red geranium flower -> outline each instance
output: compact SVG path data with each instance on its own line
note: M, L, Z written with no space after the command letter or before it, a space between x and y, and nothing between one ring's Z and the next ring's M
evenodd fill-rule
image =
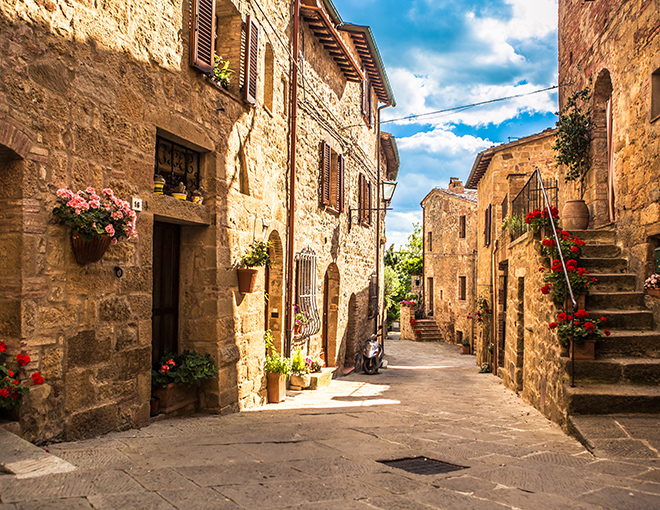
M161 372L168 372L170 369L169 365L166 364L161 366Z
M6 344L4 342L0 341L0 353L5 352L7 349Z
M607 336L610 336L611 332L608 330L604 330L604 334Z
M558 319L561 321L566 321L567 319L567 314L563 312L562 312L558 314Z
M575 246L573 246L572 248L571 246L571 251L575 253L579 251L579 248Z
M550 285L548 284L542 287L541 288L541 292L545 295L549 294L550 290Z
M584 309L580 309L576 312L575 313L575 317L581 318L588 317L588 311L587 313Z
M40 385L44 383L44 379L41 375L40 372L36 372L31 375L31 377L35 385Z
M551 329L555 329L558 325L558 323L556 322L551 322L548 327L548 329L553 330Z
M606 319L603 315L600 319L601 322L606 322Z
M542 266L540 267L539 268L539 272L544 272L545 270L546 269Z
M26 354L18 354L16 358L17 363L22 366L28 365L27 364L31 361L30 357Z
M590 331L594 331L595 325L591 322L589 321L584 324L585 329L589 330Z

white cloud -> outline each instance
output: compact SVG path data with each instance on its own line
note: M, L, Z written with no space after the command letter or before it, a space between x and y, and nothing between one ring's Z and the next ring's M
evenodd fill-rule
M407 241L408 236L413 232L413 223L421 223L422 219L422 212L420 210L412 212L403 212L389 211L386 216L386 234L388 246L394 244L397 250L401 248Z
M449 130L438 127L428 132L420 132L408 137L401 138L397 140L397 145L401 151L410 150L422 150L429 153L438 153L454 155L461 153L477 153L493 145L491 141L470 135L458 136Z

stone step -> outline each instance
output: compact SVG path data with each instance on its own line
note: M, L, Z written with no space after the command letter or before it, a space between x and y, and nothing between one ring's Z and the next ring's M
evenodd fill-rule
M320 373L314 373L310 374L310 383L309 390L315 390L324 387L329 386L337 368L338 367L323 367Z
M620 258L592 258L582 257L579 264L591 273L624 273L628 271L628 263L626 259Z
M628 413L660 413L660 387L654 386L627 384L587 384L576 381L576 387L572 388L568 383L563 386L567 400L568 414L605 414Z
M575 364L575 380L579 383L627 383L639 385L660 384L660 359L638 358L610 358L608 359L586 360L578 360ZM562 358L569 378L573 363L567 358Z
M626 310L635 309L645 309L644 297L644 293L638 292L611 292L607 293L595 292L590 292L586 297L586 306L587 310L596 309L604 309L609 308Z
M653 328L653 313L648 310L618 310L609 308L607 309L588 309L589 317L596 318L603 316L607 319L605 323L601 324L601 328L612 330L614 329L635 330L649 330Z
M611 336L602 338L597 341L595 349L599 359L609 358L632 357L660 357L660 332L647 330L612 330Z
M569 232L573 235L584 241L588 244L616 244L616 234L614 230L600 229L598 230L576 230Z
M621 255L621 248L613 244L588 244L583 246L582 253L582 257L587 258L619 258Z
M592 291L601 293L612 292L634 292L636 289L637 279L635 275L627 274L616 274L596 273L591 275L597 278L598 281L592 285Z

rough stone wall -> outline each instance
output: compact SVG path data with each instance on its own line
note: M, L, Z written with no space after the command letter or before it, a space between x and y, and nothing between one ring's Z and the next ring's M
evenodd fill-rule
M414 328L410 322L415 316L416 307L413 307L400 305L400 332L401 334L400 339L403 340L415 341L416 337L414 332Z
M630 269L640 275L637 285L641 288L643 277L652 272L652 252L660 243L660 193L656 184L660 178L660 120L651 118L652 74L660 69L660 2L656 0L636 0L625 2L613 0L596 0L592 2L573 2L561 0L559 4L559 82L572 85L560 89L560 105L564 104L571 93L584 87L592 80L594 117L597 122L592 145L592 167L587 173L585 198L592 214L591 227L607 223L607 150L604 107L607 98L611 97L613 107L615 224L619 241L629 256Z
M476 192L469 192L472 200L441 189L435 189L421 202L424 209L424 283L428 286L429 278L433 278L433 305L432 316L438 325L446 342L456 343L460 331L463 338L473 343L473 323L467 318L474 310L476 274L477 222ZM461 300L459 284L459 277L465 278L465 297ZM460 216L465 216L465 238L460 237ZM430 311L428 298L425 302L427 315ZM432 236L432 247L429 242L429 236Z
M0 294L2 334L12 352L24 349L33 359L27 370L41 370L47 384L33 390L20 415L24 433L29 440L72 439L148 424L150 395L153 232L154 220L181 224L179 348L211 353L219 368L218 378L202 385L199 405L208 412L224 412L253 406L265 400L263 331L272 325L278 345L284 345L282 324L264 317L265 272L261 269L256 293L239 294L234 264L254 238L279 240L269 287L282 304L288 162L288 125L283 91L289 74L289 59L273 29L287 42L290 18L289 6L274 1L262 2L269 20L247 3L219 0L218 9L228 16L227 31L236 30L236 18L251 14L260 26L258 105L253 109L240 100L236 77L227 93L188 65L189 6L187 2L118 3L113 9L85 3L58 4L29 1L0 5L0 157L0 254L4 254ZM331 262L340 268L340 290L335 304L338 318L336 352L348 336L349 296L357 296L353 320L358 338L373 327L367 319L369 275L375 270L375 243L382 233L356 224L348 232L348 207L356 207L357 169L375 168L376 129L351 128L342 143L366 163L347 158L346 212L337 217L318 207L319 146L325 119L335 115L341 127L361 122L359 85L346 82L333 61L304 26L308 60L314 60L305 77L322 90L327 108L320 120L303 110L298 145L298 194L296 251L310 245L318 254L317 294L322 311L323 277ZM145 210L138 214L138 239L112 246L100 262L81 266L74 262L68 229L50 220L56 188L112 187L121 198L142 197ZM151 193L157 133L201 152L201 182L207 198L202 206ZM274 55L273 113L263 108L265 42L271 42ZM310 353L319 349L319 334L311 340ZM123 277L115 277L113 267L122 267Z
M496 148L487 170L477 185L478 199L476 243L478 253L476 298L485 297L493 310L489 326L477 328L474 351L478 365L488 362L488 345L495 340L500 311L497 305L497 292L498 264L508 259L504 252L509 241L508 232L502 228L502 204L506 198L510 212L512 201L537 166L544 179L554 177L557 172L551 147L554 141L553 131L549 130ZM485 246L485 211L490 204L492 208L491 225L491 242L489 246ZM497 341L493 358L497 359ZM517 177L511 180L507 177L514 173ZM503 361L500 355L498 364L502 366ZM560 195L559 204L563 201ZM495 365L494 372L498 371ZM498 256L497 249L501 252Z

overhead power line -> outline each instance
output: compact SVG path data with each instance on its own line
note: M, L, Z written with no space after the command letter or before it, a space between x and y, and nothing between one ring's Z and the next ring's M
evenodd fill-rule
M404 117L394 119L384 120L379 123L383 124L407 120L436 115L444 113L459 111L475 107L494 103L527 96L540 93L559 88L559 84L553 86L526 93L503 97L480 102L435 111L411 115Z

